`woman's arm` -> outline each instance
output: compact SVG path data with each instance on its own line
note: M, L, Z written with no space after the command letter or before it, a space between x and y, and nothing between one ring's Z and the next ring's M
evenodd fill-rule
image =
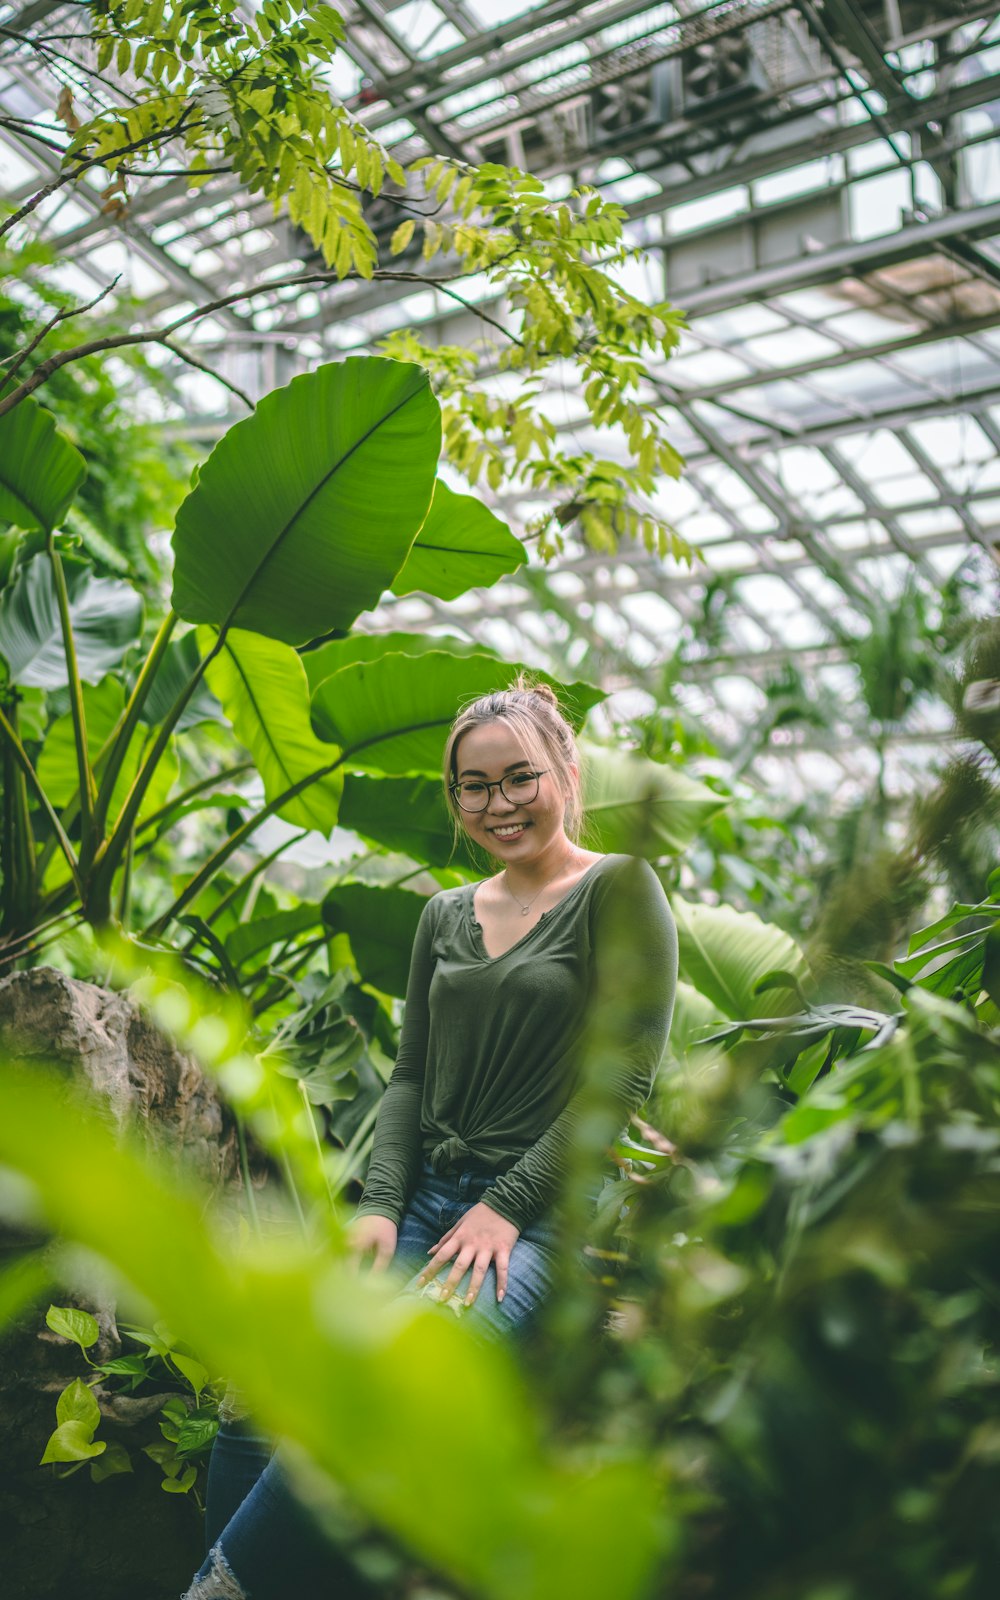
M482 1203L520 1229L551 1205L561 1191L574 1149L583 1143L595 1160L650 1094L669 1031L677 979L677 935L664 890L648 862L633 859L609 876L607 888L594 904L593 942L596 989L588 1020L582 1065L583 1081L559 1116L483 1197Z
M429 990L433 969L434 900L429 900L417 929L411 960L403 1025L395 1066L383 1096L375 1126L372 1155L357 1218L374 1215L398 1224L417 1184L421 1163L420 1120L425 1073L429 1024Z

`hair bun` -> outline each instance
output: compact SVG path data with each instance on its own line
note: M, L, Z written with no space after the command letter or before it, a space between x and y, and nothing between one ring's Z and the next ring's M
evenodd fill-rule
M528 673L520 672L515 680L511 683L507 692L520 694L539 698L558 712L560 708L557 696L549 684L536 680Z

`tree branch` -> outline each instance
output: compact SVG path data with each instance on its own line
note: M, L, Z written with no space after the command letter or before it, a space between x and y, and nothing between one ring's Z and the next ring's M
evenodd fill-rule
M208 375L242 401L250 411L255 410L255 402L249 395L235 384L192 355L182 347L174 343L167 336L161 336L156 341L188 365Z
M19 386L0 400L0 418L48 380L51 375L69 363L97 353L150 342L165 343L182 327L235 304L273 293L280 289L315 284L335 284L348 280L331 271L302 272L282 279L275 279L216 299L186 313L164 328L102 337L49 357ZM519 346L523 342L473 303L449 289L448 285L470 275L464 271L436 279L419 273L377 269L371 276L380 281L415 282L426 288L437 288L457 299L473 314L491 324Z
M78 160L73 168L62 173L40 189L14 213L0 224L0 238L27 216L34 212L44 200L94 167L105 167L109 161L117 160L122 156L160 142L172 139L182 131L192 110L187 107L178 122L169 128L148 133L141 138L112 151L108 151L99 156Z
M60 322L83 314L92 309L114 290L120 280L120 273L89 302L83 305L59 311L43 327L26 348L20 352L16 352L0 361L0 368L13 361L10 371L4 375L0 384L0 389L7 387L23 364L45 338Z

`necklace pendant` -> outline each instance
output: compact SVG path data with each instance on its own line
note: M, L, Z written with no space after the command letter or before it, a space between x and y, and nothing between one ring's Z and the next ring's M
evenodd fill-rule
M527 916L530 912L531 907L529 906L522 907L521 912L521 916Z

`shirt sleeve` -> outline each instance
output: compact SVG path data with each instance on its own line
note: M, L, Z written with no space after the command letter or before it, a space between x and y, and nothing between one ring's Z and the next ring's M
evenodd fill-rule
M647 862L632 858L608 876L607 887L595 897L593 924L594 1001L589 1009L582 1082L558 1117L482 1198L484 1203L521 1229L552 1204L561 1192L571 1161L585 1131L588 1145L595 1127L602 1149L618 1134L650 1094L667 1039L676 991L678 958L676 928L662 885Z
M388 1217L398 1225L418 1181L423 1156L420 1126L429 1032L429 991L434 965L433 948L434 898L423 909L412 951L403 1022L395 1066L380 1103L374 1131L372 1155L357 1216L372 1214Z

